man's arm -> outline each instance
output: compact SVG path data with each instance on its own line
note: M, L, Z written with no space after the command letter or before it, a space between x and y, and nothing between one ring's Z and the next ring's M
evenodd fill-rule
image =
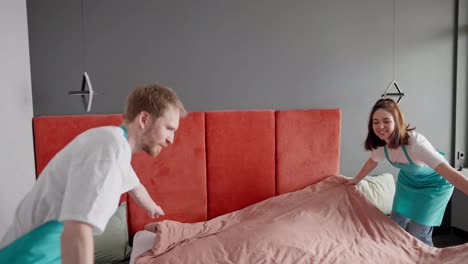
M67 264L90 264L94 263L94 242L91 225L82 222L74 221L64 221L64 230L61 237L61 251L62 263Z
M145 187L141 184L139 186L129 191L130 196L137 202L139 206L148 211L150 217L152 218L157 217L164 214L163 210L155 203L148 193Z

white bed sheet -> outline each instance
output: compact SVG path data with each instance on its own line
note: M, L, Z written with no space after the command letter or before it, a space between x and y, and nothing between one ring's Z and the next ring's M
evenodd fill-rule
M148 250L152 248L154 240L157 234L146 230L141 230L143 231L138 231L135 235L133 241L133 246L132 250L129 264L134 264L136 257Z

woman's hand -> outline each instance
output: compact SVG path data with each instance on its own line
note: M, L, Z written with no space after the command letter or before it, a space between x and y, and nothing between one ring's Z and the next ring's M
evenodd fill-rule
M349 178L348 178L346 183L345 181L345 185L356 185L361 181L356 178Z
M348 178L348 182L345 183L345 185L356 185L378 165L378 162L375 161L370 158L369 158L365 164L363 166L357 175L353 178Z

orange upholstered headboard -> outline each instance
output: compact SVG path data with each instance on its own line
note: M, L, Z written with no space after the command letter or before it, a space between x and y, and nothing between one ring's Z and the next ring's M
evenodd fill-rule
M152 158L142 153L134 155L132 162L134 169L153 198L164 210L166 215L158 220L170 219L185 222L194 222L206 220L241 208L276 195L300 189L339 172L340 136L341 113L339 109L311 109L309 110L256 110L193 112L181 120L174 144L166 149L156 158ZM36 161L36 170L38 175L50 159L73 138L88 128L106 125L119 125L122 121L122 115L108 115L54 116L33 118ZM130 236L142 229L146 223L153 221L133 200L124 196L123 200L128 199L128 209Z

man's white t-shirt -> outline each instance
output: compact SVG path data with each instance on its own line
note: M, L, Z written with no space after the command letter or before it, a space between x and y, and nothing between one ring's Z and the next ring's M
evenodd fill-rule
M440 154L424 136L412 130L409 134L410 135L408 145L404 145L407 151L409 156L414 163L420 166L426 165L434 169L442 163L448 163L446 159ZM394 163L409 164L409 161L406 157L403 151L401 146L394 149L387 147L387 149L390 161ZM379 147L376 149L371 151L371 159L376 162L382 161L386 159L384 147Z
M97 235L103 232L109 220L117 209L121 194L139 186L140 182L130 164L132 152L121 128L113 126L107 126L88 130L78 136L56 155L46 166L32 189L25 197L19 205L16 211L13 223L0 243L0 249L33 229L49 221L55 220L62 221L72 220L90 224L93 228L93 233Z

